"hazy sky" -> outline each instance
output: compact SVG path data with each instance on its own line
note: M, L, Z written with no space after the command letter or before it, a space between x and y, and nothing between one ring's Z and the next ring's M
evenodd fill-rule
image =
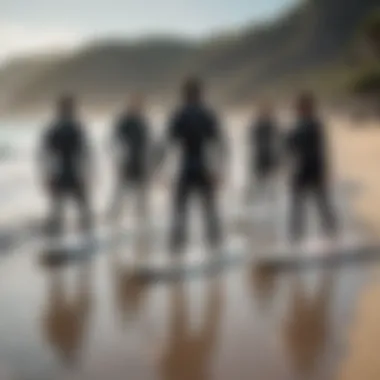
M271 17L297 0L0 0L0 59L16 54L55 47L68 47L75 46L87 40L100 37L115 36L132 37L155 34L169 34L199 37L220 30L237 27L249 22Z

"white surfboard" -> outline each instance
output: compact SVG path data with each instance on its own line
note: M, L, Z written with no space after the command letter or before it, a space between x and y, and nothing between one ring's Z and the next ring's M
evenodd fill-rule
M287 269L297 269L319 267L329 267L368 261L369 260L380 260L380 243L367 238L337 239L335 240L320 238L308 239L299 244L280 244L270 247L262 247L252 259L258 266L267 268L284 270Z
M41 244L42 256L42 262L49 265L59 264L85 260L97 254L108 252L112 250L119 249L127 245L137 237L137 232L120 227L116 228L103 226L92 233L73 233L66 236L55 238L45 238ZM147 234L147 238L156 239L159 230L153 228L148 231L142 231L141 233Z
M232 268L242 263L246 260L246 252L243 245L239 244L225 244L222 248L214 250L208 250L194 247L189 249L187 254L176 256L175 253L167 255L156 256L156 260L149 258L142 262L134 263L132 270L132 274L136 277L145 281L172 281L199 277L216 274L228 268ZM199 255L194 252L196 249L203 252Z

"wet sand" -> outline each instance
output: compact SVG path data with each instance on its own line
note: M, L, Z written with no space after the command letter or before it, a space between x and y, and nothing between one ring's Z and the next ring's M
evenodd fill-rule
M273 272L250 265L227 267L213 276L199 277L185 281L145 283L132 278L125 259L128 254L142 255L146 248L136 240L121 249L101 253L90 260L55 269L41 265L38 245L30 245L3 257L0 262L0 379L31 380L89 379L196 380L264 379L369 380L380 378L380 367L376 349L379 344L380 284L377 280L376 262L359 262L327 269L314 269ZM354 207L373 233L380 228L378 167L380 160L380 131L376 125L356 130L344 120L335 121L331 132L338 172L341 177L360 181L362 189Z
M337 367L336 379L343 380L354 380L358 379L374 380L380 378L380 363L378 359L380 331L379 332L380 300L379 264L373 263L369 276L369 280L361 292L361 297L357 300L347 334L347 342L342 360ZM344 139L340 137L340 155L342 159L341 169L364 185L364 192L358 199L355 208L360 216L365 220L375 236L379 236L380 228L380 178L378 172L378 164L380 156L380 136L379 123L373 122L364 128L351 130L350 133L344 133ZM336 136L340 136L340 131L337 131Z

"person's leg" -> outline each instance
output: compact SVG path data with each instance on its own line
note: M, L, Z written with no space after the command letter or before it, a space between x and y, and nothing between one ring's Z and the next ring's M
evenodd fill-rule
M256 167L253 162L252 164L251 161L248 166L247 175L247 183L245 193L245 203L250 204L255 200L256 190L258 184L257 179L257 172Z
M79 181L75 183L72 189L72 194L75 200L78 205L80 214L80 225L82 230L87 231L91 230L93 223L93 218L92 211L90 205L89 195L87 190L86 185Z
M324 181L317 181L314 190L317 204L321 218L322 222L322 226L325 234L330 235L334 235L337 231L337 224L335 211L331 201L331 197L329 193L328 184Z
M249 175L246 187L245 196L245 203L250 204L253 202L255 194L255 188L256 180L254 176L250 172Z
M265 173L262 166L261 162L258 162L256 167L255 174L255 183L254 181L255 189L255 196L259 196L259 201L261 202L265 193Z
M136 220L138 227L144 229L147 227L148 219L149 208L148 201L148 195L147 182L143 180L139 180L135 183L134 190L136 193Z
M262 157L257 160L256 166L256 183L259 193L260 199L266 201L270 201L271 183L272 166L270 159L267 157Z
M215 190L214 184L212 183L211 178L207 178L207 176L203 176L200 180L198 186L199 195L200 195L202 203L202 207L204 215L204 219L206 230L207 240L212 246L216 246L220 244L222 236L221 225L220 217L217 208L217 193Z
M190 194L192 190L191 187L191 182L186 176L182 176L179 180L174 191L173 202L173 209L172 226L170 240L171 249L175 251L181 249L185 244L187 239L187 235L188 203Z
M290 188L290 214L289 223L290 237L292 241L298 241L302 236L304 232L304 222L305 218L304 213L305 213L304 206L304 202L306 187L302 182L297 179L293 179Z
M52 234L59 234L62 232L63 224L63 216L64 194L64 189L59 184L53 184L50 189L50 206L49 215L47 223L46 228L47 233Z
M278 176L276 168L273 164L268 168L267 173L267 185L269 202L274 205L276 200L277 200L278 190Z
M119 177L116 182L110 205L108 212L108 221L113 222L119 221L123 213L125 196L127 184L125 178Z

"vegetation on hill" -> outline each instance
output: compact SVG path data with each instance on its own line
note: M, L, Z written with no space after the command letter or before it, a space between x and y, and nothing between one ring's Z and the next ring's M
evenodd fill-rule
M0 72L0 102L17 110L27 107L37 107L48 103L62 92L74 92L91 104L111 104L124 99L129 92L137 90L147 93L152 100L170 99L183 77L189 74L198 74L206 80L212 94L218 101L238 104L249 103L258 95L267 92L286 94L301 88L310 87L322 93L336 94L349 91L363 93L378 88L380 74L379 65L379 11L378 0L304 0L276 20L219 36L200 43L170 38L159 38L137 41L133 43L122 41L104 41L93 44L71 55L48 61L46 59L11 63Z
M379 8L371 13L363 22L358 29L357 43L360 48L361 58L358 65L360 69L353 77L351 85L352 89L357 93L364 94L380 94L380 5Z

